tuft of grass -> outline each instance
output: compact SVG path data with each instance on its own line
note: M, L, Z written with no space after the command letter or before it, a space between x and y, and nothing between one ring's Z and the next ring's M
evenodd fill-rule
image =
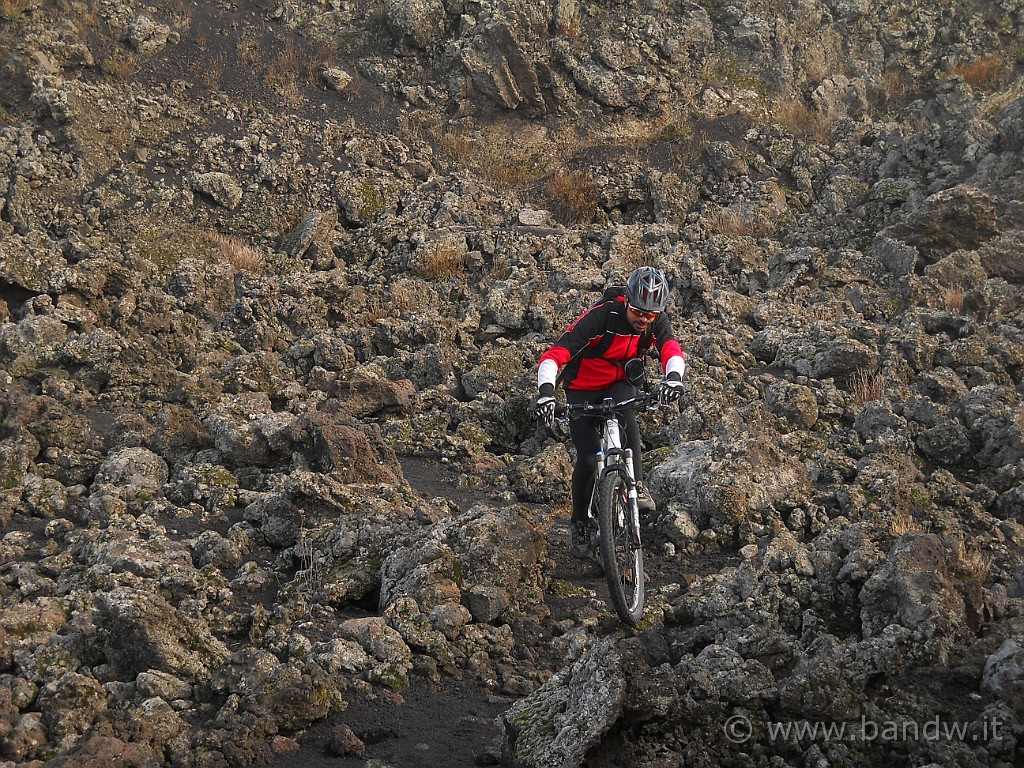
M973 581L982 586L989 580L994 563L994 559L992 555L970 546L961 539L956 539L951 548L952 559L957 573L961 578Z
M755 236L754 228L751 223L741 212L730 208L722 208L712 212L709 216L710 225L714 232L725 235L744 236Z
M220 256L237 270L255 273L261 271L264 265L264 258L261 252L255 248L231 236L214 231L207 234L208 239L219 249Z
M437 280L454 276L461 273L465 269L466 263L466 253L464 248L449 240L440 239L427 244L423 254L418 260L415 267L417 274L425 278Z
M394 286L390 295L386 297L372 297L367 300L365 309L359 318L363 325L372 325L379 320L390 317L400 316L423 309L427 302L422 289L418 286L413 285L410 280L407 284L400 281Z
M599 208L599 194L593 177L588 173L580 171L558 171L547 180L546 196L556 216L562 221L583 223L591 221Z
M862 405L882 398L885 390L885 382L883 376L879 373L871 373L862 369L853 375L850 382L851 390L856 403Z
M832 119L804 103L800 97L781 102L775 111L775 120L793 134L823 144L828 143L831 135Z
M223 54L218 55L206 59L198 77L201 83L208 89L212 91L218 89L225 69L225 58Z
M136 66L136 57L127 51L120 48L115 48L108 57L104 58L100 64L100 70L107 77L120 83L127 82L135 72Z
M299 536L293 551L298 560L298 564L295 581L297 589L297 602L300 607L299 612L304 615L308 608L308 600L312 601L317 593L322 590L325 582L327 568L323 557L317 550L317 543L311 530L307 526L305 514L305 510L299 509L300 529Z
M899 538L911 532L921 532L925 529L918 523L907 509L897 509L889 522L889 533L894 538Z
M778 229L779 225L772 217L757 209L748 209L732 207L726 207L710 212L707 217L710 226L715 234L757 238L772 236Z
M79 9L77 17L77 23L81 29L94 29L98 27L102 19L102 8L100 0L92 0L92 2L75 7Z
M333 51L326 45L308 45L298 46L292 39L286 39L280 50L267 65L265 80L283 99L290 106L298 106L303 102L302 87L315 84L321 73L331 60ZM243 48L239 51L240 61L242 56L251 57L258 56L258 49L254 48L248 41L243 44L241 39L238 44Z
M29 0L0 0L0 18L12 21L18 21L24 18L30 4Z
M255 65L260 63L260 41L256 34L253 30L247 29L240 34L235 47L237 60L239 64L250 65Z
M872 88L869 94L869 101L872 111L877 114L883 114L885 110L897 108L906 104L910 99L913 89L914 81L908 73L902 70L887 71L878 82L877 86Z
M545 131L527 126L514 126L506 124L494 124L474 133L459 131L438 133L435 137L439 145L455 162L472 167L498 189L510 191L523 189L544 177L549 171L553 161L559 153L556 145L547 135Z
M951 288L946 290L943 299L945 307L949 310L959 313L963 311L965 296L964 291L956 288Z
M1012 70L1012 66L1005 55L1001 53L991 53L979 57L973 60L954 67L953 72L973 87L980 88L994 87L1005 78L1008 73Z
M175 27L181 29L189 29L191 26L191 9L188 4L187 0L174 0L171 9L171 19ZM98 3L98 0L93 1Z

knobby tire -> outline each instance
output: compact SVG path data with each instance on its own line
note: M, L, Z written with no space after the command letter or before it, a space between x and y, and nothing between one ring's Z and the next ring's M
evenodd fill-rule
M636 545L638 538L629 532L629 515L628 481L623 471L610 471L601 479L599 498L600 551L612 603L622 621L634 627L638 623L643 613L645 591L642 550Z

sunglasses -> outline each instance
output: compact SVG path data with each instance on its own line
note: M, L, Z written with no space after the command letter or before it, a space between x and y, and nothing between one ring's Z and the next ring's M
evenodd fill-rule
M646 311L635 308L631 305L627 305L629 310L641 318L651 320L657 318L661 313L657 311Z

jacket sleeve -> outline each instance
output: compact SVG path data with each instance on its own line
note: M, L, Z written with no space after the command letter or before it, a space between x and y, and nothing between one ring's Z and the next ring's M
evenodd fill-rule
M605 332L607 307L603 304L598 304L582 314L563 332L559 338L540 358L538 369L538 386L548 383L554 384L558 373L564 366L587 349L599 344Z
M654 323L653 333L663 371L666 376L676 372L682 379L686 368L686 356L675 337L669 317L663 312Z

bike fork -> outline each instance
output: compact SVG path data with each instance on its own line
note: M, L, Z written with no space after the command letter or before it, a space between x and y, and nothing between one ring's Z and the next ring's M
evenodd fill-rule
M638 549L642 548L640 529L638 498L632 458L632 449L627 448L624 452L626 473L628 480L628 514L630 519L627 528L628 533L632 538L632 546Z

